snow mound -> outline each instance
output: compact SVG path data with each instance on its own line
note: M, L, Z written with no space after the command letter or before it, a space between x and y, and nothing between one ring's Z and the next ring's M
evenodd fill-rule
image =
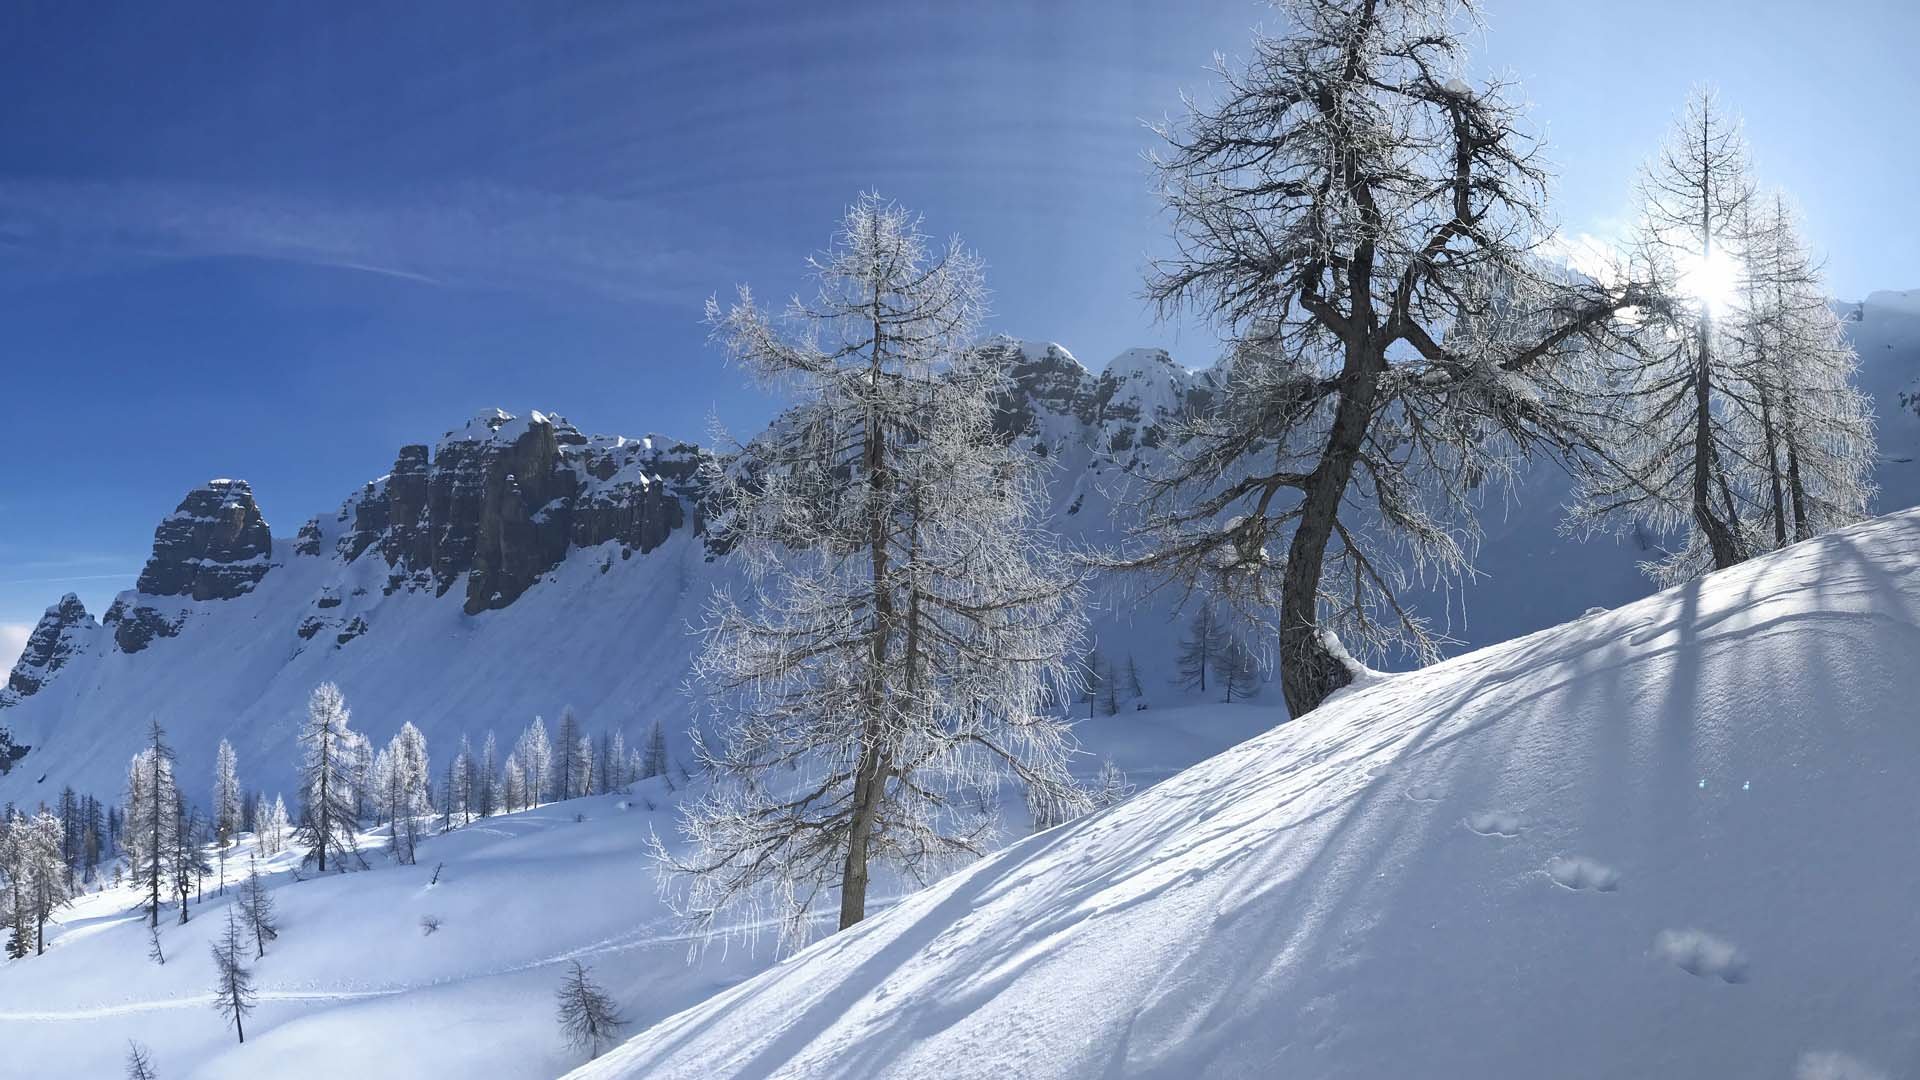
M1920 1062L1920 1021L1911 1008L1920 922L1912 792L1920 771L1920 512L1905 512L1820 538L1696 583L1416 672L1371 679L1303 721L1261 735L1102 813L1032 837L697 1007L665 1020L574 1076L578 1080L693 1077L1357 1077L1884 1076Z

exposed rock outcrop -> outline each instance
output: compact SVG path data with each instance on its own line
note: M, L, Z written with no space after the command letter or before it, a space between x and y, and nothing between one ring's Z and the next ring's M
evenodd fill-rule
M261 515L248 484L240 480L216 479L189 493L173 514L164 519L156 530L152 554L138 580L137 591L148 596L186 596L196 600L229 599L249 592L270 569L272 538L268 524Z
M693 495L700 451L687 443L658 447L654 438L586 437L561 417L532 412L521 418L495 410L444 437L430 456L424 444L403 447L389 475L368 485L342 508L341 520L350 524L337 546L348 563L373 549L389 568L386 592L427 587L442 595L464 576L467 613L506 607L572 549L613 541L645 553L685 523L679 495Z
M178 634L185 621L185 612L164 613L154 607L140 603L137 593L123 593L115 599L102 619L103 626L111 630L115 642L121 651L129 654L141 651L158 638L172 637Z
M35 694L52 675L60 670L71 656L83 649L100 628L75 594L69 592L55 605L48 608L28 638L23 651L12 670L4 692L18 699Z

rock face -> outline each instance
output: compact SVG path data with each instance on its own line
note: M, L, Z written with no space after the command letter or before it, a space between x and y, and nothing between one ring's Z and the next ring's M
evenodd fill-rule
M55 605L47 609L28 639L25 647L10 675L5 692L17 699L32 695L97 633L100 627L74 593L68 593Z
M1050 453L1059 439L1073 439L1099 453L1122 456L1139 449L1161 446L1179 419L1205 411L1213 397L1211 374L1196 374L1176 365L1163 349L1133 349L1119 355L1097 378L1062 346L1000 339L981 347L998 353L1012 375L1010 391L995 404L995 428L1000 434L1028 440L1039 453Z
M369 484L342 507L340 520L351 524L338 542L339 555L349 563L372 551L390 567L385 592L430 588L439 596L465 576L465 610L470 614L508 606L571 549L617 540L627 549L649 552L685 523L679 495L692 495L701 451L687 444L657 445L654 438L586 437L561 417L534 412L520 418L495 410L444 436L430 457L426 445L403 446L389 475Z
M189 493L173 514L162 521L155 533L153 552L138 580L137 591L148 596L185 596L196 600L229 599L249 592L270 569L272 535L256 504L246 481L216 479Z

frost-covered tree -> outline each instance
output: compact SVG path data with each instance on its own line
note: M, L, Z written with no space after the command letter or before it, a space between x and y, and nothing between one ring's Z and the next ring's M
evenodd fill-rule
M1226 629L1222 626L1215 606L1210 602L1199 606L1187 633L1181 640L1177 661L1180 683L1184 688L1204 693L1207 688L1207 675L1214 666L1218 655L1225 646L1228 637Z
M475 793L473 803L474 812L483 817L492 816L499 811L499 763L497 742L494 732L489 729L484 739L477 768L474 773Z
M1094 785L1093 800L1095 805L1102 808L1114 805L1124 800L1133 793L1134 787L1129 781L1124 771L1120 769L1110 756L1103 760L1101 771Z
M410 722L405 722L380 755L384 762L375 766L381 782L380 813L388 819L390 834L390 850L397 861L412 865L419 836L419 817L430 812L428 787L430 770L427 744L424 735Z
M278 927L273 898L266 888L255 864L250 859L248 876L240 889L236 903L242 920L256 947L256 959L264 957L264 947L267 942L277 939Z
M238 1042L244 1045L244 1020L254 1007L257 994L252 984L252 973L243 963L241 930L233 905L228 906L226 927L220 939L210 946L217 973L213 994L215 1008L235 1030Z
M230 742L222 738L217 749L212 797L212 810L216 841L222 848L232 843L235 835L240 831L241 811L241 787L237 772L237 756Z
M45 926L57 910L70 902L74 896L71 874L61 849L63 830L58 818L43 809L32 818L20 820L14 832L18 835L19 859L33 924L32 933L36 956L45 952Z
M354 761L350 711L338 686L329 682L318 685L309 697L307 716L297 737L303 752L299 778L305 805L296 835L309 849L303 861L315 863L321 872L326 872L330 855L341 870L349 858L364 868L356 837L356 812L352 773Z
M528 783L525 772L521 766L517 752L510 752L504 766L502 792L505 812L513 813L529 805L527 793Z
M1402 649L1425 661L1444 641L1400 596L1414 574L1459 574L1474 548L1476 499L1509 476L1517 452L1576 441L1580 411L1568 378L1584 345L1611 345L1619 311L1643 299L1638 290L1547 273L1534 248L1552 233L1544 214L1546 176L1505 83L1465 81L1474 6L1466 0L1277 0L1287 36L1257 37L1244 67L1220 69L1224 94L1160 130L1168 147L1156 161L1161 197L1174 222L1175 254L1154 266L1147 291L1164 312L1191 310L1221 326L1232 346L1216 405L1175 432L1168 464L1144 478L1140 550L1121 563L1226 599L1250 616L1277 622L1282 683L1291 716L1303 716L1353 677L1346 644L1364 655Z
M1007 378L992 350L967 351L985 297L978 261L955 241L934 249L907 210L869 194L848 209L831 250L811 261L819 292L789 305L784 328L743 287L730 310L709 301L709 321L728 354L773 386L791 388L800 401L731 464L708 464L716 513L709 528L740 557L753 597L715 595L695 667L719 740L696 739L696 755L715 781L705 794L681 807L687 854L659 853L689 888L677 900L680 912L709 931L730 907L770 907L783 917L788 945L801 940L808 910L837 889L841 928L864 918L871 865L879 861L921 881L945 863L981 852L994 820L975 796L1011 773L1033 787L1065 789L1068 736L1062 720L1040 710L1046 691L1072 682L1065 661L1083 631L1077 580L1038 528L1036 464L994 434L990 409Z
M1871 493L1874 444L1870 403L1851 385L1856 359L1827 303L1819 273L1782 198L1757 196L1738 120L1707 90L1699 90L1640 183L1642 218L1635 258L1673 300L1649 310L1631 351L1624 351L1603 385L1613 426L1606 453L1590 460L1570 525L1583 529L1649 527L1685 537L1677 551L1645 568L1662 584L1679 582L1864 516Z
M127 780L124 850L130 876L147 897L144 902L150 927L157 927L163 892L168 881L174 876L178 845L178 796L173 777L174 753L165 740L165 732L157 720L150 720L147 747L132 760Z
M589 970L576 960L570 962L570 969L557 995L557 1018L563 1033L573 1048L586 1051L591 1059L618 1041L619 1034L628 1024L609 995L590 978Z
M1644 327L1605 387L1613 423L1605 455L1588 468L1570 522L1589 530L1605 523L1641 522L1660 530L1686 529L1688 545L1655 572L1662 581L1683 580L1700 572L1732 566L1752 554L1743 529L1740 475L1746 448L1735 422L1736 400L1748 394L1745 365L1725 334L1739 279L1741 230L1755 190L1741 125L1708 91L1698 90L1656 158L1644 168L1639 187L1641 221L1634 255L1640 275L1658 284L1671 302L1648 307Z
M283 797L276 795L274 802L263 815L257 834L258 847L261 855L274 855L284 849L291 823Z
M593 794L595 790L595 764L596 756L592 737L583 732L575 742L573 772L576 797L584 797Z
M609 791L621 791L633 780L627 771L628 751L622 731L616 730L608 734L605 755L605 789Z
M348 763L348 774L352 789L353 822L357 825L367 820L372 813L375 796L375 788L371 774L375 755L370 742L364 734L354 731L349 734L346 749L346 759Z
M444 795L447 827L452 827L457 816L461 825L469 824L475 812L474 800L475 792L475 765L470 740L463 732L457 751L449 762Z
M640 766L639 779L645 779L666 775L668 767L668 753L666 739L661 721L656 718L649 725Z
M536 716L519 738L514 752L525 772L526 788L524 808L536 807L545 796L552 780L553 750L543 718Z
M1748 391L1732 400L1760 520L1756 546L1777 548L1865 518L1874 487L1871 473L1877 452L1871 402L1853 383L1859 359L1828 302L1822 271L1803 241L1799 223L1782 192L1751 201L1742 216L1740 308L1730 319L1729 335L1739 354Z

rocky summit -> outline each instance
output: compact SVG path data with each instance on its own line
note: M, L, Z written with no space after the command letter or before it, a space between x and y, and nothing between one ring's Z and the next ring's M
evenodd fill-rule
M469 615L509 605L571 550L618 540L625 554L650 551L688 521L680 496L692 497L700 449L685 443L657 444L655 438L586 437L561 417L532 412L523 418L495 410L444 436L430 457L426 445L403 446L390 475L370 483L341 508L339 520L351 526L338 542L338 556L350 563L372 549L389 569L384 591L429 588L440 596L465 577L465 610ZM317 546L302 544L306 554L319 554Z

